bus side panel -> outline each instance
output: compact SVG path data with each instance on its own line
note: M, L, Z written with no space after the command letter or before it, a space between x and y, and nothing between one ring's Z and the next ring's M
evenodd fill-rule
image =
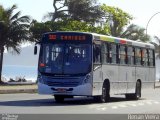
M136 80L135 73L136 75L135 67L134 66L130 66L129 68L128 66L127 77L127 93L134 93L135 91L135 87L136 83L135 80L136 82L135 78Z
M128 66L124 66L123 65L119 66L119 73L118 71L119 75L119 79L118 77L119 85L119 93L126 93L127 91L127 85L128 73L129 69Z
M115 94L119 93L118 78L119 77L118 74L118 65L104 65L102 66L103 76L103 81L107 79L109 80L110 84L110 94ZM100 90L100 93L102 93L102 87ZM102 84L103 86L103 83Z
M149 70L149 75L148 79L149 77L149 81L150 83L149 88L154 88L156 79L155 75L156 71L154 67L150 67Z
M139 80L141 81L141 88L143 89L147 88L148 90L148 88L151 84L149 81L150 71L149 73L149 68L145 67L136 67L136 81Z
M93 71L93 91L92 95L101 95L99 90L101 89L101 84L103 81L102 77L103 79L102 72L102 68L100 67L98 68L97 69Z

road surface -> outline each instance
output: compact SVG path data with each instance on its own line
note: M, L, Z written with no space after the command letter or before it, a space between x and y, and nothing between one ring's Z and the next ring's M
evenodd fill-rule
M110 102L106 103L99 103L95 102L92 98L83 97L79 97L74 99L68 99L63 103L56 103L53 96L46 95L30 94L0 94L0 113L4 113L23 114L125 114L144 113L144 114L151 113L159 113L160 115L160 88L156 88L156 89L147 91L142 94L142 98L141 99L137 101L131 100L126 100L124 96L114 96L112 97Z

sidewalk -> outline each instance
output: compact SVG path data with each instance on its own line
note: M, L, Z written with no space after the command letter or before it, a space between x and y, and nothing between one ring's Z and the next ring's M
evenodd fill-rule
M36 93L37 91L37 84L32 84L34 85L6 85L4 86L0 85L0 94L4 94L15 93Z

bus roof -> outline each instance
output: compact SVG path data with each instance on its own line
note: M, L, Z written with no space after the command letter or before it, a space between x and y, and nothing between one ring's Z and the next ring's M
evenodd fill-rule
M155 48L153 44L141 42L140 41L136 41L123 38L114 37L100 34L87 32L83 32L69 31L61 31L57 32L48 32L43 34L45 35L50 34L63 33L61 34L66 33L80 33L84 34L82 33L92 35L93 41L96 40L100 40L109 42L122 44L127 45L135 46L140 47L150 48L153 49Z
M106 41L110 42L123 44L135 46L140 47L142 47L154 49L155 48L153 44L141 42L139 41L130 40L128 39L115 37L104 35L99 34L95 33L91 33L93 36L95 41L97 38L99 40Z

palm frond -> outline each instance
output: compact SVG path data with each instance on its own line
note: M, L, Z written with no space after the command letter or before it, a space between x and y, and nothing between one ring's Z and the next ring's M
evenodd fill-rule
M10 21L12 21L18 18L21 14L20 10L19 12L18 12L10 18Z
M20 11L15 13L14 15L14 10L18 8L16 7L18 6L14 5L10 8L5 10L4 8L3 12L4 12L3 16L3 20L5 23L6 24L3 29L3 34L0 36L3 38L1 42L1 44L7 48L7 50L11 51L15 51L16 53L20 53L20 47L19 47L21 43L23 43L25 41L29 40L29 30L30 24L29 26L30 21L30 17L28 16L21 16L20 17L21 13Z

